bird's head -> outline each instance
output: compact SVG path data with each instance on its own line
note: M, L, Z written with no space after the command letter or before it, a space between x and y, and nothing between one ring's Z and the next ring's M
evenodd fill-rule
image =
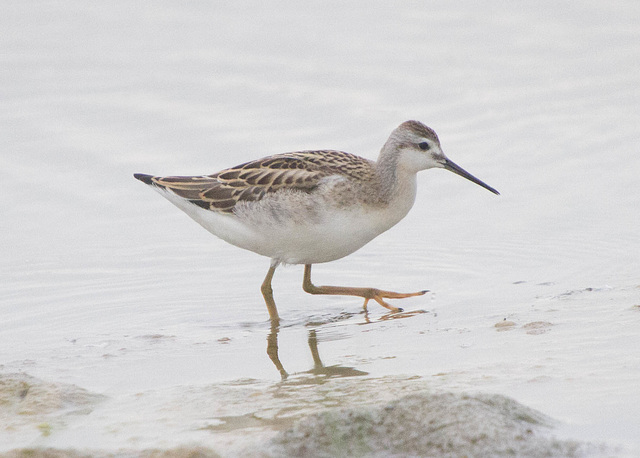
M433 129L417 121L406 121L394 130L382 150L382 155L397 155L397 168L403 168L412 173L431 168L443 168L459 175L479 185L496 194L500 193L469 173L447 158L443 152L437 135Z

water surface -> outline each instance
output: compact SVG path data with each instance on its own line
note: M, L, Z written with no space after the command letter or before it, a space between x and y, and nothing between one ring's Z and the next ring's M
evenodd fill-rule
M246 442L259 442L290 426L295 418L330 407L390 400L410 391L435 390L501 393L561 421L566 436L637 447L640 424L638 332L640 321L640 155L640 7L634 2L437 3L281 3L278 8L252 3L113 2L101 5L67 1L59 3L22 2L6 5L0 23L0 41L5 71L1 72L0 225L0 377L19 372L53 386L73 386L81 390L80 414L64 415L65 403L25 416L6 415L0 450L37 446L106 450L203 445L223 454ZM315 283L373 286L397 290L431 289L429 295L401 302L408 314L392 320L375 304L363 315L359 298L312 297L301 290L302 266L279 268L272 286L283 322L277 334L271 329L259 289L269 261L219 241L132 177L135 171L162 175L210 173L260 156L299 149L332 148L374 158L392 129L406 119L419 119L437 130L448 157L502 192L499 197L441 169L421 173L415 209L396 227L346 259L314 267ZM281 369L266 353L277 337Z

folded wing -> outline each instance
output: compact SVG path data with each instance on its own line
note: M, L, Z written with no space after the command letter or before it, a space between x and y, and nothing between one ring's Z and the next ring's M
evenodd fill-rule
M148 184L163 188L205 209L213 211L231 213L238 202L259 200L267 194L284 189L291 189L306 192L313 192L323 178L334 175L339 175L349 178L357 175L360 179L373 173L372 163L361 157L338 151L302 151L277 155L253 161L209 175L201 176L179 176L155 177L148 175L136 174L136 178Z

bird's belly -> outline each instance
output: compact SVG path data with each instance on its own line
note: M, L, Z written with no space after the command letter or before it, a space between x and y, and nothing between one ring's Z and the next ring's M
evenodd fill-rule
M266 206L265 201L248 204L233 214L216 212L204 209L182 199L176 197L171 193L166 193L166 197L211 233L233 245L288 264L312 264L332 261L351 254L394 225L405 216L413 202L408 202L405 208L401 207L367 208L351 206L341 209L335 208L320 210L310 202L305 206L299 205L293 212L288 205L285 210L270 204Z
M284 263L295 264L312 264L332 261L351 254L394 225L406 215L413 202L408 202L406 206L376 207L353 205L339 208L328 205L313 205L310 201L308 206L296 205L296 212L270 207L262 207L262 210L273 212L276 216L270 217L261 213L261 209L255 207L247 209L246 213L237 212L238 217L245 222L247 227L251 227L259 236L247 241L250 246L229 242Z
M253 251L289 264L312 264L332 261L346 256L356 251L384 231L368 222L366 218L350 215L335 215L331 220L301 225L283 225L277 228L270 228L265 230L264 243Z

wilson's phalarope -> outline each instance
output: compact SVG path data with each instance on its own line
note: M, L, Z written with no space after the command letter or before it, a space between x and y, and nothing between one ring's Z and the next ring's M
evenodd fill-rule
M242 164L211 175L158 177L135 173L135 178L151 186L211 233L234 245L271 258L271 264L261 288L271 319L275 321L279 319L270 282L279 263L305 264L303 289L310 294L349 295L365 298L364 307L372 299L392 311L402 310L388 304L384 299L417 296L428 292L399 293L371 288L324 286L315 286L311 281L311 265L336 260L354 252L401 220L415 203L417 172L431 168L445 168L495 193L499 192L473 176L447 158L442 151L438 137L432 129L417 121L406 121L394 130L383 147L376 162L344 152L327 150L294 152L275 155Z

